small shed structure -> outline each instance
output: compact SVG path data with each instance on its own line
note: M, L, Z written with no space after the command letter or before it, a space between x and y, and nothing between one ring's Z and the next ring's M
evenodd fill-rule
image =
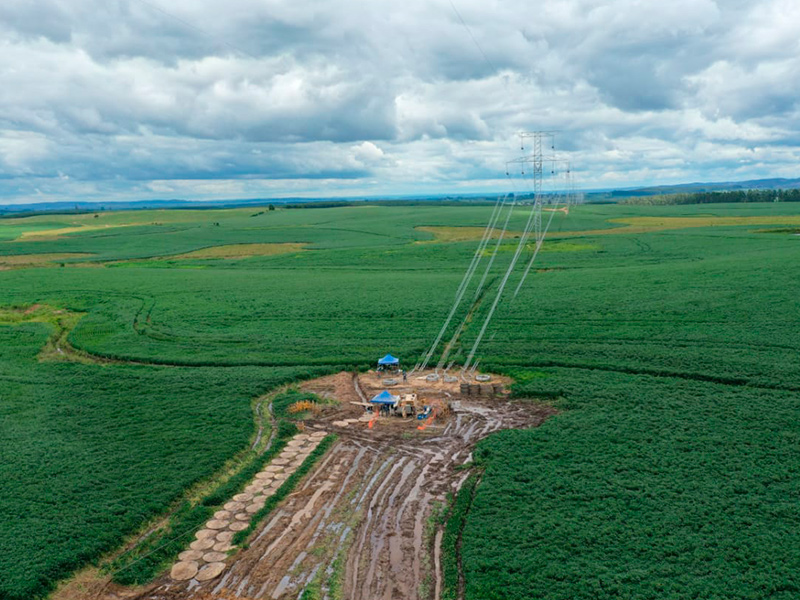
M392 406L396 405L400 398L397 396L392 394L386 390L374 396L370 401L370 403L384 406L385 405Z
M385 390L375 396L370 401L370 403L378 408L381 414L388 415L394 414L397 408L400 397L392 394Z
M400 361L398 358L394 357L390 354L388 354L382 358L378 360L378 370L390 370L395 371L399 369Z

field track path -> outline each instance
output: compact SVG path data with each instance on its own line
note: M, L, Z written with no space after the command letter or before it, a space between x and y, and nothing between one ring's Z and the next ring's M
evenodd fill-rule
M456 492L468 473L454 468L469 460L475 442L500 429L539 425L553 410L529 403L489 402L455 402L450 420L440 428L429 427L423 435L403 436L383 428L341 428L340 439L291 495L267 518L248 547L228 559L228 567L220 578L209 582L174 582L166 576L137 598L144 600L278 599L299 598L307 588L314 588L327 598L335 585L337 597L353 600L433 599L441 588L440 569L433 559L440 554L433 541L441 538L427 524L435 502L443 502L448 492Z

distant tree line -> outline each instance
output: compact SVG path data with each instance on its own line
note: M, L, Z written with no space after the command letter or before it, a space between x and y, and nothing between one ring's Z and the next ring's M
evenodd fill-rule
M703 192L681 193L634 197L621 201L620 204L646 205L676 205L722 203L753 203L776 202L800 202L800 189L779 189L775 190L748 190Z
M492 205L497 201L497 197L487 197L473 198L453 198L441 199L437 198L425 199L368 200L320 201L312 201L283 205L282 208L289 209L308 209L335 208L355 206L385 206L398 207L421 206L462 206L466 205L477 206ZM524 197L520 195L518 199Z

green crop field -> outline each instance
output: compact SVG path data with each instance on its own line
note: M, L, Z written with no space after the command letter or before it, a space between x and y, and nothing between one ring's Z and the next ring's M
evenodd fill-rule
M518 397L553 402L561 411L537 429L496 434L481 443L475 457L482 471L471 505L461 515L460 559L467 599L571 599L796 598L800 596L800 303L796 281L800 280L800 204L738 204L666 206L585 205L557 215L534 270L516 300L501 303L480 351L481 367L513 375ZM323 208L142 211L0 219L0 519L0 599L21 600L43 596L61 579L113 549L246 447L253 433L252 399L284 383L345 367L360 367L389 352L413 364L437 335L492 207L422 205ZM484 302L473 316L453 357L463 361L488 307ZM523 229L528 209L517 208L509 230ZM499 252L492 286L513 252Z

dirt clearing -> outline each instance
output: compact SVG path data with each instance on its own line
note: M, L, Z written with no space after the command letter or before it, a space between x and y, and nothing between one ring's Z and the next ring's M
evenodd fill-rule
M159 257L163 260L220 259L236 259L260 256L269 256L299 252L303 250L307 244L303 243L255 243L251 244L234 244L209 247L178 255Z
M20 269L25 268L49 266L53 267L62 261L74 259L87 258L94 255L87 253L44 253L41 254L4 255L0 257L0 270Z
M344 373L309 382L302 387L341 401L336 409L326 412L324 419L308 422L307 433L320 429L338 432L340 439L290 496L266 519L247 547L229 558L223 576L210 581L174 581L168 574L137 596L140 600L258 598L275 599L307 597L358 600L436 598L441 585L437 528L430 517L451 492L456 492L468 473L455 467L470 461L474 443L498 429L534 427L555 411L551 407L533 402L510 402L504 395L494 398L461 397L457 392L459 382L430 382L423 376L404 385L422 396L448 404L448 410L420 430L421 421L412 418L380 417L371 425L359 420L365 408L354 404L382 385L387 376L373 373L357 377ZM399 385L391 393L400 393Z

